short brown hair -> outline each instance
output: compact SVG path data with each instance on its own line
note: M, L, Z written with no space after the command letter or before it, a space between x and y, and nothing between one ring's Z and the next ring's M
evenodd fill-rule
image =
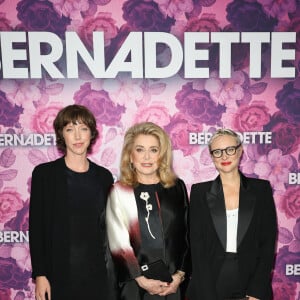
M158 176L161 182L164 187L170 187L175 184L176 176L173 171L172 164L172 152L170 139L166 133L162 128L155 124L151 122L143 122L134 125L128 129L125 134L122 152L121 156L120 177L120 181L124 184L130 186L134 186L138 185L137 177L136 172L132 169L130 160L130 156L132 152L134 142L137 136L142 135L151 135L157 138L160 147L160 151L158 163L159 167L158 172Z
M76 124L77 122L81 122L87 126L88 126L91 132L91 139L90 144L87 150L90 152L92 146L95 142L99 134L96 125L96 121L94 115L84 106L75 104L67 106L59 111L53 123L54 128L56 136L56 143L59 150L66 152L66 146L63 135L63 128L70 123Z

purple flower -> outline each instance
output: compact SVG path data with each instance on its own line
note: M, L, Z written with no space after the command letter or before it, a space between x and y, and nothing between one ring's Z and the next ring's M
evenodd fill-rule
M182 1L174 0L155 0L158 4L160 9L164 14L165 15L176 18L176 19L181 17L180 16L184 14L188 14L192 12L194 8L193 1L191 0L180 0Z
M300 123L300 100L299 102L300 96L300 89L295 87L293 82L289 82L283 86L283 89L277 92L276 96L277 102L276 100L276 105L283 114L284 116L288 121L288 122L295 123Z
M279 249L279 250L276 257L276 265L275 267L278 272L282 274L286 274L286 265L292 265L299 264L300 258L300 253L294 253L290 252L287 245ZM300 281L300 275L289 275L288 279L289 281L298 282Z
M16 8L18 12L17 17L23 24L27 31L47 31L55 33L62 38L66 30L67 25L70 24L70 19L63 16L60 17L58 13L54 10L53 4L48 1L36 0L22 0L18 3Z
M296 1L294 0L274 1L275 0L259 0L257 1L261 3L268 14L274 17L284 18L284 17L287 13L294 12L296 8Z
M6 95L4 92L0 91L0 124L5 126L8 127L20 127L19 120L20 114L24 113L23 112L23 108L22 107L17 105L13 105L7 100Z
M273 292L274 296L274 300L295 300L297 284L287 279L285 275L277 272L276 270L273 275L272 284Z
M271 183L275 190L281 191L285 191L285 186L288 182L288 175L290 172L291 167L292 169L293 163L292 156L288 155L283 155L281 150L277 149L273 149L266 155L262 155L258 160L254 168L254 172L261 178L268 179Z
M131 27L133 31L140 31L161 32L159 31L166 32L170 32L171 27L174 23L174 18L165 17L159 9L158 5L155 1L139 0L129 0L124 3L122 8L123 10L123 17Z
M4 258L0 257L0 266L1 264L0 273L0 289L5 289L10 288L18 290L27 289L28 284L30 276L31 276L31 272L26 270L22 271L17 265L15 260L10 257L6 258Z
M12 29L11 24L10 26L11 21L6 18L6 14L1 12L0 13L0 27L1 31L11 31ZM4 1L0 1L0 5L2 2Z
M298 127L294 124L289 123L288 121L281 112L276 112L271 118L269 123L264 127L264 131L268 131L272 132L272 144L259 145L258 149L260 154L265 153L275 148L280 149L284 155L293 153L297 150L300 140L300 133Z
M263 101L253 101L250 105L246 105L240 106L234 118L234 128L241 132L246 131L260 131L262 130L264 125L269 122L270 118L270 116L268 112L268 109Z
M117 124L120 120L122 115L125 111L125 107L121 105L114 104L110 98L108 93L104 90L98 91L91 89L91 83L84 83L80 88L80 90L75 93L74 98L76 104L84 105L89 108L94 115L96 119L99 124L104 124L112 126Z
M28 215L29 207L29 200L27 200L24 204L23 208L18 211L16 217L15 217L5 224L5 227L7 227L13 230L18 231L27 231L29 227L29 213Z
M111 17L111 13L100 12L95 16L90 16L85 18L79 28L79 34L83 42L91 49L92 49L93 42L92 35L94 31L100 31L104 32L104 38L105 46L109 46L111 41L117 34L117 28L115 24L117 22Z
M280 196L279 209L283 212L284 212L287 218L300 218L300 191L299 187L289 186L286 190L284 194Z
M193 146L195 145L190 145L189 141L189 137L188 132L201 132L203 128L201 123L197 123L195 122L185 115L180 113L176 113L171 119L169 124L165 128L169 135L172 142L173 148L175 150L179 149L183 151L184 156L189 155L197 151L198 151L198 147Z
M192 118L194 122L204 123L208 125L213 125L219 122L223 113L224 113L226 109L225 106L217 105L210 97L209 93L205 90L197 90L193 89L192 83L190 82L183 86L181 90L177 92L176 97L176 106L182 113L186 114Z
M233 27L235 31L246 32L263 32L265 31L270 32L274 31L274 28L278 21L275 19L267 15L263 9L262 5L256 2L243 0L234 0L233 2L229 3L226 9L227 13L227 19Z

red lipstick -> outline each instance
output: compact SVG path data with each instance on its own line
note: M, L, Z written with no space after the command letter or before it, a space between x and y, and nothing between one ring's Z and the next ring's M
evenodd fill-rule
M221 165L226 166L230 165L232 163L230 162L222 162Z

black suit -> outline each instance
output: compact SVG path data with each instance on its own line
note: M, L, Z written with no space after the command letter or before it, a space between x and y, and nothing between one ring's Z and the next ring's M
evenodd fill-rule
M32 277L41 276L46 276L51 285L52 297L55 300L55 291L59 289L56 285L63 286L66 284L70 248L69 239L69 221L68 198L66 168L64 158L60 158L55 161L39 165L33 170L32 177L29 222L29 234L30 250L32 266ZM105 219L105 207L108 192L113 182L112 174L106 169L97 165L90 161L90 168L92 165L95 172L95 181L99 183L101 191L98 201L98 210L100 227L100 233L103 244L103 249L99 249L99 255L106 252L106 263L109 263L109 254L106 240Z
M258 179L248 178L241 174L241 182L239 200L237 243L237 253L241 287L247 295L263 300L272 299L272 293L270 277L274 259L275 244L277 228L275 207L271 187L268 181ZM225 257L226 247L226 211L222 184L219 176L213 181L199 183L192 186L190 198L190 236L192 259L192 277L189 288L189 300L214 300L218 299L216 291L216 282Z

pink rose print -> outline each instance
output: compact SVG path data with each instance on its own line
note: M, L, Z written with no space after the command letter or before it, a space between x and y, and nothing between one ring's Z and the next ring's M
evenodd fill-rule
M11 290L9 289L0 289L0 299L3 300L11 300Z
M265 102L261 101L254 101L249 105L244 105L240 107L239 108L236 113L233 123L233 127L238 131L244 132L245 131L261 131L263 130L263 126L267 124L270 120L270 114L268 113L268 109L265 105Z
M240 71L232 72L231 78L226 79L222 79L217 76L219 76L217 72L213 72L210 74L210 78L205 81L204 87L210 94L211 99L215 101L216 104L226 105L228 109L229 108L237 106L237 101L243 99L244 95L244 91L242 86L246 79L244 73Z
M140 108L139 109L135 117L134 122L134 123L145 122L147 121L155 123L162 127L166 126L170 121L170 117L169 110L164 105L160 104L153 104L152 106Z
M283 1L263 0L258 0L257 2L261 3L267 13L271 16L277 18L284 17L287 13L291 13L295 11L296 7L296 2L295 0Z
M55 104L53 103L48 106L44 107L37 107L36 111L32 118L31 126L34 131L38 133L50 133L54 132L53 126L53 122L59 110L63 109L62 108L61 104Z
M116 21L111 18L111 13L108 13L100 12L95 16L86 17L83 22L79 29L79 35L85 44L87 46L91 48L92 50L93 46L93 37L92 35L94 31L104 31L105 46L109 46L111 41L111 39L115 38L118 32L116 25L115 26Z
M16 261L16 263L22 271L30 271L31 269L31 262L29 249L29 245L28 243L20 244L22 243L19 244L14 246L11 253L11 257L15 259Z
M158 3L160 9L163 13L165 16L174 17L174 18L179 17L184 14L187 13L191 13L193 9L194 5L192 0L165 0L156 0L156 3Z
M74 18L79 18L80 16L80 12L88 11L89 7L89 1L87 0L49 0L49 2L52 2L54 8L60 17L63 15L67 17Z
M292 186L294 187L289 186L286 190L284 194L280 197L279 208L282 212L284 212L287 218L299 218L300 216L300 190L298 186Z
M293 164L291 156L287 155L282 155L282 151L278 149L273 149L266 155L261 156L255 166L254 169L255 174L262 178L267 179L270 181L275 190L285 191L285 186L284 184L288 183L288 175Z
M274 297L274 300L295 300L296 292L296 283L288 280L287 279L284 275L275 271L273 276L272 285Z
M79 90L74 94L74 99L76 104L83 105L87 107L94 115L96 119L99 124L114 125L118 124L120 120L122 115L126 111L124 106L113 103L109 96L107 92L103 90L97 91L91 88L91 84L87 82L81 86Z
M3 31L11 31L12 29L12 27L10 25L10 20L9 20L6 18L6 14L1 12L0 13L0 30ZM0 1L0 5L2 2L4 1Z
M200 149L194 145L189 145L189 132L202 132L202 124L194 122L187 116L180 113L176 113L171 119L169 124L165 128L169 135L172 142L173 149L176 150L178 149L183 151L184 156L194 153Z
M21 198L21 195L14 189L16 188L9 188L7 187L3 189L3 190L0 194L0 223L5 223L17 215L18 210L20 210L23 206L23 202Z

